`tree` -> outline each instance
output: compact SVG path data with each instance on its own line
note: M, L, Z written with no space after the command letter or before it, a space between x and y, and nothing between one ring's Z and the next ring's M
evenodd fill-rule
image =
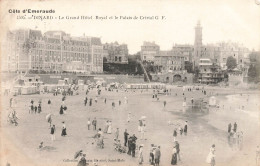
M257 75L255 66L251 64L248 70L248 79L250 82L254 82L256 78Z
M235 68L236 68L237 65L236 60L236 59L231 56L230 55L227 59L226 65L227 67L227 69L231 70Z
M251 82L258 82L260 79L260 52L253 52L249 54L250 64L248 71L248 81Z

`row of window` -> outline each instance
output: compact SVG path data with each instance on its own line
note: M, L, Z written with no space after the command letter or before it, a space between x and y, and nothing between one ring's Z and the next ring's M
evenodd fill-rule
M90 48L89 47L85 47L69 46L64 46L64 44L61 48L61 45L49 45L49 43L46 47L42 44L36 44L35 47L38 48L43 49L45 48L51 50L61 50L62 47L62 50L73 51L86 52L90 52Z
M181 64L181 62L179 61L168 61L168 64Z
M63 61L67 61L65 60L70 61L88 61L88 58L87 57L83 58L77 57L71 57L73 56L69 57L70 56L66 57L63 57ZM61 57L59 56L55 57L57 56L48 56L47 58L47 55L44 59L44 61L56 61L60 62L61 61ZM36 56L35 58L33 55L31 60L34 61L43 61L43 58L41 57Z

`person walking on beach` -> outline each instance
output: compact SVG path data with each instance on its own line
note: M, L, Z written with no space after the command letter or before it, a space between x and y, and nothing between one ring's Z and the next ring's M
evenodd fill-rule
M143 125L143 122L140 118L139 120L138 131L141 132L141 129Z
M41 113L42 109L41 108L41 104L39 102L38 109L38 113Z
M37 112L37 108L39 107L35 106L34 109L36 115Z
M179 128L179 132L182 137L183 129L180 125Z
M177 165L177 152L176 145L175 143L173 147L172 154L171 165Z
M51 134L50 132L51 136L51 140L54 141L55 139L55 126L54 124L51 128Z
M139 152L138 156L139 160L139 165L142 165L143 161L143 146L145 145L141 144L139 147Z
M164 104L164 109L166 106L166 101L164 101L163 106Z
M65 122L64 121L62 122L63 124L61 136L66 136L67 135Z
M127 143L128 141L128 150L127 154L130 155L131 155L131 152L132 148L131 150L132 146L132 137L131 136L129 137Z
M92 106L92 98L90 98L89 102L89 106Z
M230 122L228 125L228 133L232 132L231 131L232 126Z
M34 107L32 103L30 107L31 109L32 110L28 113L33 113L34 111Z
M13 98L10 98L9 103L9 107L12 108Z
M60 113L59 111L60 115L61 115L65 112L63 111L64 109L62 105L61 105L60 109Z
M86 154L83 154L77 165L78 166L87 166L88 165L85 157L86 157Z
M154 149L154 144L151 144L151 147L149 157L149 161L150 165L154 165L154 154L155 156Z
M136 143L137 138L136 138L134 134L133 133L132 140L131 152L133 159L135 157Z
M125 129L124 136L124 146L127 146L128 137L129 133L128 134L127 129Z
M179 160L180 161L181 160L180 155L180 146L178 142L179 141L175 141L176 145L176 152L177 150L176 154L177 152L177 157Z
M89 117L87 122L88 128L88 130L90 130L91 122L90 123L90 119Z
M86 95L84 102L84 103L86 107L88 99Z
M187 127L187 122L186 120L184 127L184 135L187 135L187 131L188 125Z
M116 103L112 102L112 110L116 109L115 108L115 104Z
M146 140L145 137L145 126L144 124L141 128L141 140Z
M207 157L206 162L212 166L215 166L215 146L214 143L210 149L210 151Z
M174 143L176 140L177 134L177 130L176 132L177 129L174 129L173 135Z
M126 96L124 97L125 103L126 105L128 102L128 100Z
M97 122L96 118L94 118L92 122L93 128L93 130L96 130Z
M117 128L115 132L115 139L118 140L119 134L119 128Z
M159 145L155 150L154 158L155 166L159 166L161 154L160 147Z
M112 121L109 121L107 134L111 134L112 132Z
M52 123L52 115L50 115L49 119L48 117L48 122L50 126L51 129Z
M233 131L236 132L237 130L237 123L235 122L233 126Z

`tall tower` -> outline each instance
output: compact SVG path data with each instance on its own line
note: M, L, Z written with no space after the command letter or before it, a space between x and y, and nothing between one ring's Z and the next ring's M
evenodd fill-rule
M195 34L194 49L194 59L193 59L195 67L196 66L198 66L199 61L202 56L202 28L200 24L200 22L199 20L195 28Z

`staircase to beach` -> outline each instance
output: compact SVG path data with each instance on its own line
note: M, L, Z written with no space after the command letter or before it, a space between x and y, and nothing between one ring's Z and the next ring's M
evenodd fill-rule
M139 64L141 65L145 75L149 83L150 83L150 80L146 70L142 62L143 61L138 60Z

